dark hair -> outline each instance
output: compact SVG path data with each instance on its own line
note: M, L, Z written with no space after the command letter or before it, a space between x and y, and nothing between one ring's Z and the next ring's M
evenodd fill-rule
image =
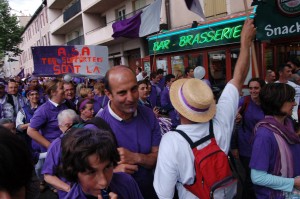
M60 83L61 83L63 82L57 79L53 79L55 80L51 80L46 83L46 93L50 98L52 97L51 93L53 90L53 92L57 90L59 82Z
M82 98L82 100L81 98L77 104L77 108L76 106L77 110L77 112L80 116L80 110L86 108L86 104L94 104L95 103L94 99L84 98ZM83 104L84 102L85 104Z
M300 67L300 61L296 58L298 57L292 56L294 57L290 57L287 61L287 62L291 62L298 67Z
M189 73L191 69L194 69L191 67L186 67L185 70L185 74L186 76L188 72Z
M150 75L150 80L155 79L157 77L158 73L156 72L151 72Z
M142 72L142 68L141 67L137 67L138 71L141 72Z
M106 161L111 161L115 167L120 159L119 154L117 150L117 145L113 134L109 131L101 129L96 129L74 128L69 130L67 134L62 138L62 167L63 173L67 180L71 182L77 182L78 178L78 173L87 171L92 170L91 166L89 165L88 158L91 155L96 154L99 158L101 162Z
M292 69L292 66L289 64L280 64L278 68L278 72L283 72L284 68L287 67Z
M40 92L39 91L37 86L30 86L26 88L28 89L25 90L25 92L26 97L28 97L29 92L34 91Z
M165 83L170 82L172 78L176 78L175 77L173 74L169 74L165 76Z
M8 129L0 126L0 190L5 190L11 195L13 195L30 182L33 170L34 169L31 156L25 142L16 135L11 133Z
M251 82L258 82L261 88L263 88L266 84L264 80L260 78L251 78L248 83L248 88Z
M145 79L143 80L141 80L137 82L137 85L140 86L142 84L146 84L148 86L150 84L149 80Z
M162 69L158 69L156 72L157 75L163 74L162 75L164 74L164 70Z
M261 103L261 107L265 114L266 115L273 115L284 116L287 114L280 111L284 103L289 101L293 101L295 96L295 89L289 85L284 83L271 83L265 85L260 92L259 96L260 98Z

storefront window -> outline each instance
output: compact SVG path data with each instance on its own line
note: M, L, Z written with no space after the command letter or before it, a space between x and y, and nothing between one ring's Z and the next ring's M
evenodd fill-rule
M209 78L211 85L217 87L221 89L225 86L226 82L226 58L225 51L214 51L216 52L212 52L208 53L209 57Z
M168 57L161 57L163 58L158 58L156 61L156 65L157 67L155 68L160 69L164 69L162 70L166 71L164 75L166 75L168 71L167 58Z
M147 72L147 76L150 76L151 70L150 65L150 61L146 61L148 62L144 62L144 71Z
M285 63L285 62L287 58L287 52L286 54L287 50L286 46L287 47L288 46L282 45L278 45L277 48L278 49L277 60L278 65L284 63ZM277 67L276 68L277 70Z
M187 66L192 67L194 68L198 66L203 66L203 54L199 53L197 54L192 54L188 55L188 61L189 65Z
M180 77L184 75L184 57L182 56L171 56L171 60L172 74L176 76L174 77Z
M234 72L238 57L239 57L240 51L239 49L232 49L231 52L231 79L233 76ZM252 78L252 68L250 67L245 80L244 83L244 85L247 85L249 80ZM250 61L250 65L252 65L251 63ZM247 92L248 94L248 91Z
M270 69L273 70L275 69L273 61L273 48L266 48L265 51L264 57L266 65L266 70Z
M293 42L295 43L291 43L289 46L288 51L288 57L297 57L295 58L300 59L300 43L298 42Z

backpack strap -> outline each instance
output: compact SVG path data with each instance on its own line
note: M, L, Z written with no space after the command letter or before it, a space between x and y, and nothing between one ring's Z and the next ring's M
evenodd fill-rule
M206 136L195 142L193 142L187 134L180 130L177 129L173 130L177 132L182 136L183 136L190 145L190 146L192 149L209 140L212 138L214 138L213 127L212 119L211 121L210 119L209 126L210 124L209 129L209 135Z
M239 113L243 116L248 107L248 106L250 102L250 96L248 95L249 96L245 96L244 99L243 105L242 105L240 110Z

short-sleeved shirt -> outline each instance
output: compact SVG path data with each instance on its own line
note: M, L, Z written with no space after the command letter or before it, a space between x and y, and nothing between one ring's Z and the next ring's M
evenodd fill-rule
M159 198L173 198L174 192L174 187L176 186L178 190L179 199L197 199L197 197L184 188L183 184L193 184L195 175L194 160L194 156L189 144L178 132L171 131L163 135L163 137L160 144L154 180L154 188ZM225 88L218 102L216 110L216 114L213 119L213 126L215 138L220 148L227 154L229 150L231 137L234 122L238 107L239 95L237 88L229 82ZM203 137L209 134L209 122L201 123L179 125L176 129L182 130L184 132L190 137L193 142L200 140ZM207 141L196 148L200 149L208 145L211 141Z
M39 131L39 133L43 136L50 142L51 142L57 138L61 135L61 132L58 126L58 124L57 115L63 110L68 109L68 108L64 103L56 107L55 105L48 100L47 102L46 102L37 109L34 114L30 121L30 127L35 129ZM48 150L47 149L41 146L41 152L45 152Z
M238 130L238 147L240 155L246 157L251 157L252 150L252 146L254 135L253 131L255 126L257 122L264 118L264 114L260 106L254 103L250 96L249 95L250 99L249 103L243 114L242 123ZM242 107L245 102L245 97L244 97L240 99L239 103L239 107Z
M109 186L112 192L116 193L118 195L118 199L143 199L143 197L135 181L129 174L123 173L114 173L111 181ZM65 199L85 199L87 198L83 191L78 183L75 183L72 187L69 193L66 195Z
M168 115L170 118L172 123L172 127L174 128L178 126L180 123L179 119L178 114L174 108L170 100L169 89L168 87L164 87L163 91L161 93L161 98L160 96L161 103L161 107L167 109L168 111Z
M279 154L279 150L277 142L275 137L272 131L264 127L259 127L256 132L254 140L251 160L249 165L251 169L254 169L267 172L267 173L272 174L274 167L276 158ZM294 177L295 177L300 175L300 160L299 156L300 152L300 144L288 145L293 156L294 164ZM258 199L270 198L271 189L263 186L254 185L255 192Z
M68 184L70 184L67 180L59 175L58 174L58 169L61 162L61 138L62 138L64 134L63 133L60 137L55 139L51 144L48 149L46 158L44 163L43 168L41 173L43 174L47 174L57 176L59 179ZM66 192L59 190L58 191L58 195L60 199L62 199L66 196L67 192Z
M128 121L119 121L116 117L112 116L113 112L108 104L97 116L105 120L110 125L117 140L118 147L124 147L132 152L146 154L152 153L151 152L152 147L159 146L161 138L161 133L159 125L155 116L152 110L147 107L141 106L137 106L137 111L134 117ZM144 197L155 193L153 187L153 170L145 168L146 167L139 166L138 171L131 175L133 176L139 186L142 193Z

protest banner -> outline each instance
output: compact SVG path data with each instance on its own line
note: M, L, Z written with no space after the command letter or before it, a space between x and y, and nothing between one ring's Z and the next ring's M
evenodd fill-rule
M82 76L96 78L100 78L104 77L109 68L108 59L108 48L104 46L73 45L75 46L40 46L32 47L32 52L34 63L34 76L61 76L66 74L70 74L72 76Z

